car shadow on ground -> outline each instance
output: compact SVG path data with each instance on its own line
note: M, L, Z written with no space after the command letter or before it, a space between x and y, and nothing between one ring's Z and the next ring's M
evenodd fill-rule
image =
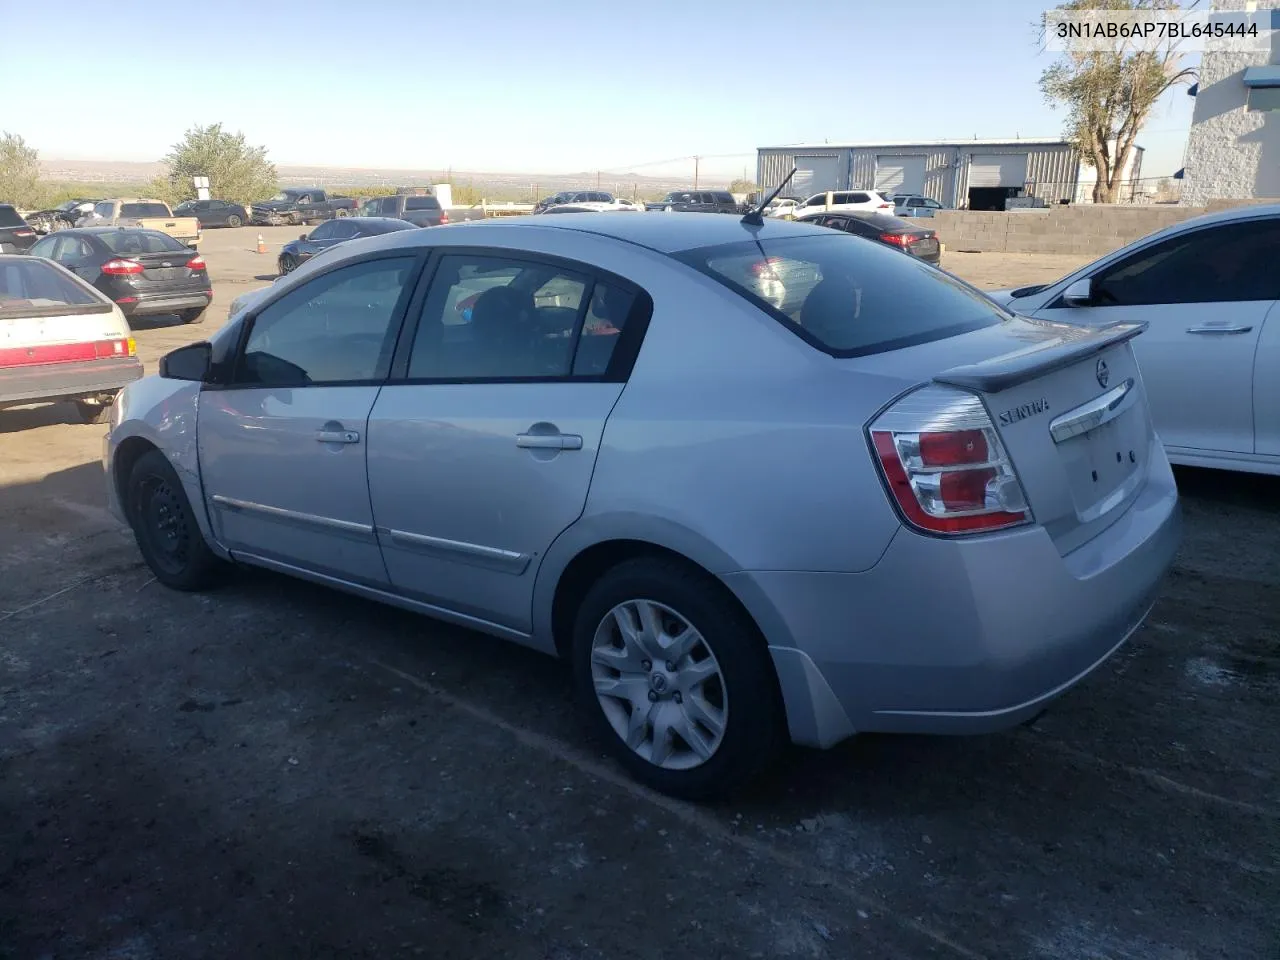
M83 422L75 405L70 402L56 402L9 408L0 410L0 434L17 433L36 428L61 424L82 425ZM90 425L105 432L105 425Z

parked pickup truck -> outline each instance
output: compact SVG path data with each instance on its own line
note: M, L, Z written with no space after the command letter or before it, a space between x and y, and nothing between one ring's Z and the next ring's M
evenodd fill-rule
M253 204L251 214L253 224L278 226L286 224L297 225L310 222L355 215L357 203L353 197L329 197L324 190L319 188L289 188L283 190L269 200Z
M367 217L381 217L401 219L420 227L437 226L459 221L479 220L484 218L483 210L474 208L461 208L451 211L443 209L437 197L427 194L398 194L368 199L360 208L360 215Z
M126 226L154 230L165 233L192 248L198 247L201 232L198 219L194 217L176 217L166 203L158 200L141 198L117 198L99 201L94 205L93 210L77 220L75 225L79 227L98 226Z

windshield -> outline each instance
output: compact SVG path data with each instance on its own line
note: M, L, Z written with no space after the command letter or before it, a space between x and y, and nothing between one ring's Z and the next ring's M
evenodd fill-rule
M982 294L952 276L886 246L834 232L828 236L811 236L729 244L686 251L676 257L720 282L781 321L809 343L835 356L861 356L951 337L1001 322L1010 316Z
M289 201L294 198L289 194L284 192L279 192L270 198L270 201L275 202Z
M91 290L77 282L55 266L41 259L10 258L0 261L0 317L20 316L26 311L59 306L96 306L103 303L102 299Z
M101 233L98 239L115 254L182 253L192 255L192 251L174 238L158 231L134 230L121 230Z

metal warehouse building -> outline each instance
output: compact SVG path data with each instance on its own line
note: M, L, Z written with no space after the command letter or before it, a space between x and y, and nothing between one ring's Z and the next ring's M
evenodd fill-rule
M798 169L785 193L799 198L827 190L871 189L892 193L918 193L936 200L947 207L1002 211L1008 198L1022 196L1038 197L1050 203L1084 200L1094 178L1092 168L1082 164L1077 150L1060 139L979 140L898 144L876 143L801 145L758 148L757 182L766 193L779 185L794 165ZM1142 149L1138 147L1125 178L1138 179Z

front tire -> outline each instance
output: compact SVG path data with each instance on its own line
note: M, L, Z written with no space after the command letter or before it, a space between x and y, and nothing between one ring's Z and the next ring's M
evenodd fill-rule
M280 276L284 276L296 269L298 265L297 260L290 254L282 254L278 261L278 267Z
M139 457L131 469L126 488L126 510L140 551L156 579L164 585L183 591L195 591L213 585L225 569L225 564L208 548L177 474L161 451L151 450Z
M228 228L237 228L241 226L243 221L239 216L233 214L228 217L226 224Z
M203 308L197 308L181 311L178 315L183 324L193 324L202 322L207 311L207 307Z
M772 663L756 627L715 578L680 562L655 557L625 561L607 572L589 589L576 614L571 657L576 689L587 718L611 751L636 779L660 791L695 801L727 796L762 773L777 756L784 742L783 713Z

